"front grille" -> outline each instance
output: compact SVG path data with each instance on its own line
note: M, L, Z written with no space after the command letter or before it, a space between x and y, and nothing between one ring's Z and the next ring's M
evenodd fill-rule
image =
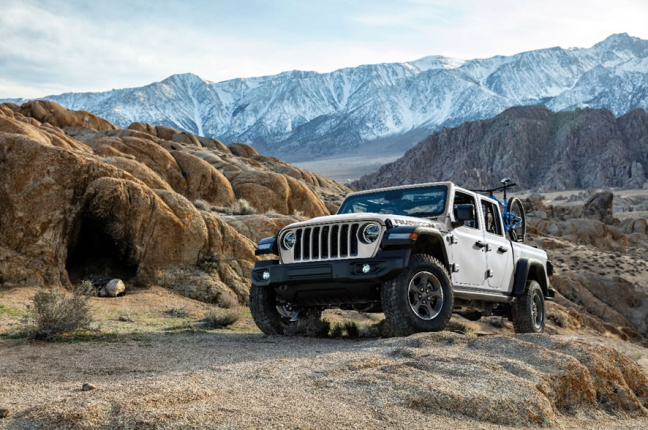
M360 224L356 223L350 224L342 224L326 226L317 226L300 228L295 231L296 237L296 243L294 247L294 261L313 260L323 260L339 258L349 258L358 256L358 241L357 234Z

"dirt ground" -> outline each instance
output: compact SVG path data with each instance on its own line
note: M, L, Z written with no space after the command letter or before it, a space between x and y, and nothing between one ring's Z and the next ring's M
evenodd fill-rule
M91 298L98 332L52 342L32 341L20 336L21 318L37 289L23 288L0 291L0 413L6 409L8 416L0 420L0 428L435 428L515 428L517 408L514 403L510 420L474 419L470 412L454 411L447 404L438 411L413 407L409 394L415 387L433 384L458 402L465 402L463 387L475 377L453 366L435 379L412 372L411 361L460 363L480 374L488 385L486 401L504 406L537 391L532 384L518 394L515 390L528 385L528 381L498 368L493 370L488 358L470 347L476 339L489 339L488 324L473 326L469 333L441 333L418 339L433 345L416 354L408 352L408 339L319 339L264 336L256 329L246 308L237 309L242 318L228 329L204 330L200 322L210 305L181 297L161 288L137 289L119 298ZM646 416L587 409L576 413L559 413L538 425L563 428L647 428ZM594 345L616 346L646 369L648 349L618 340L564 335L551 336L569 342L579 340ZM329 320L351 320L361 325L374 323L381 317L331 313ZM466 329L457 318L451 327ZM95 388L84 392L83 384L90 384Z

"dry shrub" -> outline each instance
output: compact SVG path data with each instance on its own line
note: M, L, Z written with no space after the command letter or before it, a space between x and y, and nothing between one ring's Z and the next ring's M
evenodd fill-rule
M212 328L224 328L229 326L235 323L240 319L240 315L234 311L225 309L218 308L214 308L205 314L204 322L207 327Z
M184 305L179 307L173 306L167 306L167 311L166 309L165 313L173 317L178 318L185 318L189 316L189 312L190 311L186 310L186 305Z
M234 307L238 305L238 302L236 298L231 296L231 295L223 293L222 293L218 296L217 301L217 305L221 308L229 309Z
M368 338L388 338L396 336L394 332L388 323L386 319L384 319L374 324L367 326L363 326L359 331L359 337Z
M344 327L346 331L348 337L354 339L354 338L358 338L360 334L360 332L359 328L357 324L353 322L348 322L344 324Z
M199 199L192 202L192 203L196 209L203 211L210 211L212 207L211 206L207 201L200 199Z
M555 310L551 310L547 312L547 319L551 321L560 327L565 328L569 327L569 318L568 314L560 310L556 309Z
M256 209L246 200L241 198L237 200L237 201L232 207L232 215L249 215L257 213Z
M330 332L329 337L334 338L338 338L347 337L353 339L360 337L360 329L358 325L354 322L345 322L340 324L336 324Z
M329 337L329 333L331 326L329 322L321 319L319 313L314 313L312 314L308 313L295 322L288 324L284 329L284 335L289 336L320 337Z
M344 333L343 328L341 324L336 324L332 329L329 334L330 337L333 338L339 338L343 337Z
M93 320L88 300L93 289L89 289L82 286L75 290L71 296L58 289L54 289L47 291L43 290L36 293L32 299L33 305L28 307L26 330L31 339L54 340L66 333L75 332L80 329L88 329Z
M216 274L218 273L219 265L219 261L207 260L200 263L199 268L201 270L209 274Z
M237 200L237 202L232 205L228 207L217 207L215 206L211 207L211 211L228 215L249 215L256 214L257 210L246 200L241 198Z

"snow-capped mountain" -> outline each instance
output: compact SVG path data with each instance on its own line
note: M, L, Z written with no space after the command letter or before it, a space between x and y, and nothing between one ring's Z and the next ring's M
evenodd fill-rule
M526 52L507 57L502 56L465 61L439 56L426 57L412 62L370 65L342 69L329 73L291 71L272 76L232 80L216 83L206 81L192 74L174 75L162 81L142 87L97 93L71 93L46 97L70 109L90 111L122 127L136 121L168 126L220 139L226 143L237 141L250 143L262 152L290 160L307 159L323 155L345 155L370 144L382 152L403 152L431 132L446 126L454 126L466 121L493 117L510 106L543 104L555 111L584 107L607 108L618 116L636 108L648 109L648 41L617 33L590 48L551 48Z

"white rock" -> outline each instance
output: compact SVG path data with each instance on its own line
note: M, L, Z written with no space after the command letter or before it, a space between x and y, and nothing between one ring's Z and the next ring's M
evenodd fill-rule
M124 292L126 288L122 280L118 279L112 279L104 288L102 291L104 296L115 297Z

